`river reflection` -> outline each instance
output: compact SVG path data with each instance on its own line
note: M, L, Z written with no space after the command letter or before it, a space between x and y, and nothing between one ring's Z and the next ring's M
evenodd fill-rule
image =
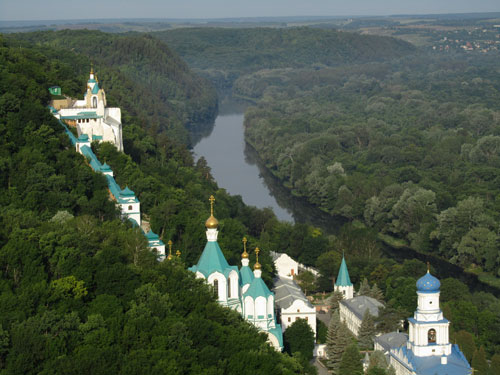
M268 207L272 208L278 218L285 221L307 223L320 227L327 232L334 233L344 221L333 217L316 209L302 199L294 197L279 182L262 164L255 150L244 141L243 111L245 106L240 103L236 104L230 101L228 105L221 105L219 115L216 119L213 127L207 128L201 132L192 133L191 137L195 145L193 150L197 159L202 156L206 159L219 186L226 189L231 195L240 195L245 203L261 208Z
M233 195L240 195L246 204L261 208L270 207L279 219L291 222L294 221L291 211L280 205L267 187L257 165L248 163L244 153L245 146L243 130L243 113L235 114L219 114L211 131L196 137L192 137L193 140L202 138L193 148L196 159L203 156L206 160L218 185Z

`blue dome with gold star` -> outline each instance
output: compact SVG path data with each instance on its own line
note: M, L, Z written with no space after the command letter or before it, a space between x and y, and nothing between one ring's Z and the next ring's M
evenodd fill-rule
M431 275L428 271L425 275L418 280L416 284L417 290L419 292L429 293L434 292L438 292L440 288L440 281L435 277Z

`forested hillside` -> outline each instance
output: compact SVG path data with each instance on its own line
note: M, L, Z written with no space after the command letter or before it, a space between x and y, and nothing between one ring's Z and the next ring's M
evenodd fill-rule
M63 81L63 87L80 87L86 81L73 70L84 58L69 51L61 61L54 57L57 51L49 48L25 48L0 38L0 281L0 372L12 374L107 374L111 372L125 374L275 374L304 374L302 365L294 358L275 352L253 326L243 321L239 314L220 307L215 301L208 287L186 269L203 249L203 224L209 211L206 196L218 189L201 167L194 168L191 153L164 135L155 138L133 123L127 124L125 134L126 145L136 160L122 154L117 155L104 147L99 148L100 155L109 155L120 184L129 177L131 187L138 192L145 211L150 210L154 229L173 239L183 254L171 262L158 263L147 248L143 235L120 220L113 203L108 197L107 186L103 176L92 172L81 155L76 153L59 125L46 108L49 98L47 87ZM221 222L222 239L238 231L238 238L250 231L235 216L251 216L252 211L243 206L240 199L230 197L220 190L217 194L217 212ZM168 231L162 228L161 215L168 220ZM238 244L231 248L235 259L241 248ZM267 255L265 269L269 275L272 269ZM168 169L168 175L158 177ZM136 95L132 87L129 94Z
M342 64L384 60L407 55L416 51L411 44L396 39L376 36L368 36L336 31L301 27L281 29L263 28L239 29L217 28L185 28L152 33L156 37L165 42L181 56L192 67L215 83L219 90L231 88L233 81L242 75L265 69L312 67L318 68Z
M320 70L260 72L236 81L235 90L247 96L261 99L258 106L246 111L246 139L257 151L270 170L296 195L305 197L312 203L328 213L362 221L379 232L395 237L421 251L438 254L454 263L477 272L486 271L495 276L500 276L500 253L498 232L500 204L500 81L497 61L486 57L464 60L423 57L389 62Z
M63 60L67 51L77 52L93 62L108 95L110 104L120 103L130 115L143 119L142 127L153 129L157 133L165 132L170 137L189 145L187 126L202 126L213 121L217 110L217 97L212 87L206 80L195 75L182 60L163 43L156 39L144 34L110 34L97 31L77 31L65 30L58 32L41 32L14 34L8 35L19 42L23 41L40 46L55 48L57 51L55 57ZM84 92L75 90L80 97ZM89 68L88 65L84 67L85 74ZM82 66L76 72L82 74Z

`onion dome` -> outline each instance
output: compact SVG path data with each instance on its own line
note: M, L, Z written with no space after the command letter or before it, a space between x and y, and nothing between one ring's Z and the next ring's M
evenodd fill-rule
M246 246L247 240L245 236L242 241L244 245L244 252L243 252L241 257L244 259L248 259L249 257L249 255L246 250Z
M215 200L214 196L212 195L211 194L209 201L210 199L211 209L211 216L206 220L205 225L207 229L216 229L218 226L218 220L214 217L213 212L214 212L213 208Z
M432 292L438 292L440 288L440 281L435 277L430 274L429 269L426 274L418 280L416 284L417 290L419 292L429 293Z

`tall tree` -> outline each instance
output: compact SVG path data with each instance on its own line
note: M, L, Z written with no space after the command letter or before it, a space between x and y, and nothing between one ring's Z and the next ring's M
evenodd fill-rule
M370 313L368 309L364 313L360 328L358 334L358 342L361 349L365 349L369 350L373 348L373 338L375 335L376 330L375 329L375 325L373 316Z
M363 366L361 361L362 357L356 344L352 343L352 344L348 345L343 353L341 361L339 367L338 375L363 375Z
M339 290L335 290L332 294L328 300L329 306L330 306L330 310L333 311L338 310L339 306L339 302L343 299L343 294Z
M475 340L474 336L469 332L463 330L459 330L461 331L456 332L454 336L456 342L465 356L467 360L471 363L474 354L476 350Z
M327 337L327 353L328 359L327 366L334 374L338 375L340 363L342 359L342 356L346 348L352 341L352 336L345 323L341 322L339 312L335 311L332 316L329 326L329 329Z
M298 319L290 325L284 332L284 341L285 351L291 355L297 352L299 352L304 359L308 362L313 358L313 354L315 343L314 333L307 321L304 319Z
M489 368L488 363L486 359L486 356L484 346L482 346L477 350L475 351L472 359L471 366L476 371L480 374L488 374Z
M368 296L370 293L371 289L368 281L367 278L364 278L360 285L360 287L357 294L360 295Z
M378 287L377 283L374 283L370 290L369 295L370 297L374 298L380 302L384 302L384 296L382 290Z

